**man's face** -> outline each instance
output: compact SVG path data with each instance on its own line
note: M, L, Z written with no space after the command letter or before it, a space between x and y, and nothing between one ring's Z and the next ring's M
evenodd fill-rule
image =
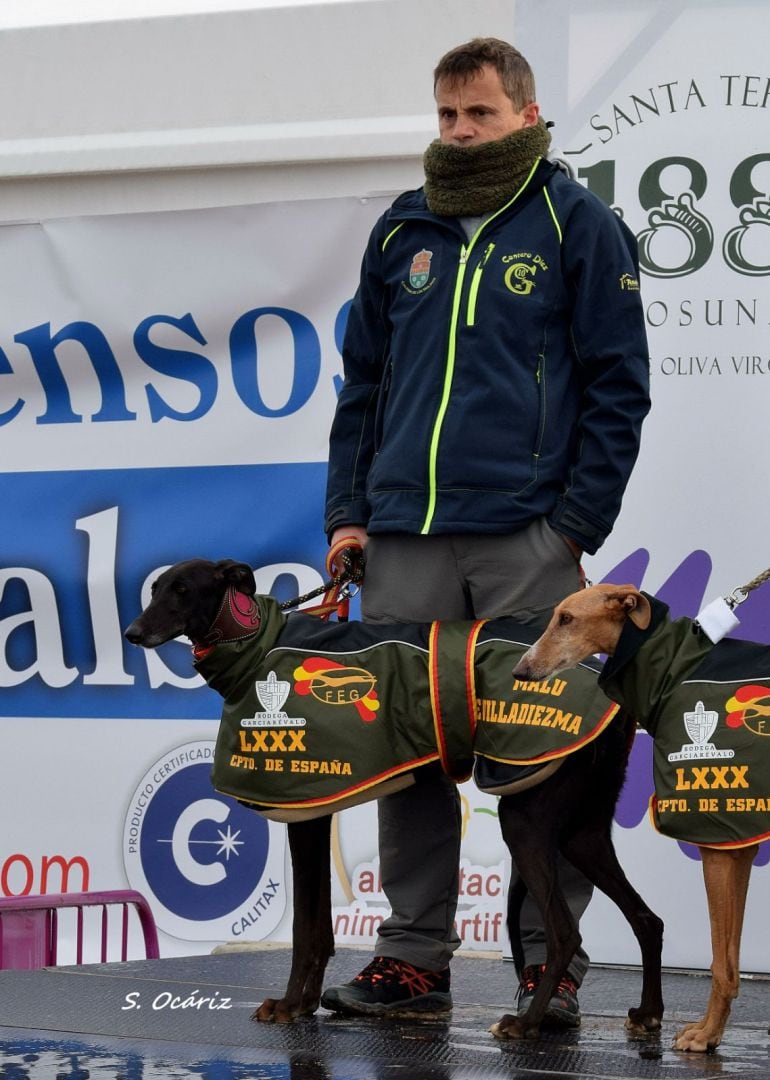
M530 103L518 112L504 89L498 73L493 66L485 64L479 73L462 82L448 83L445 79L438 82L435 93L438 113L440 141L445 144L459 146L473 146L496 140L523 128L537 123L540 107L535 103Z

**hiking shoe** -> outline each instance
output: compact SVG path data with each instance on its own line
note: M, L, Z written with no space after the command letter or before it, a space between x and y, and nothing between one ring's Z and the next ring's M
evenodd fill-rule
M571 1028L580 1026L581 1018L577 995L577 984L566 974L561 980L554 995L550 1001L541 1023L542 1027L552 1027ZM520 1017L527 1012L531 1004L546 965L532 965L523 969L517 999L517 1013Z
M321 1005L331 1011L357 1015L392 1016L409 1016L413 1014L425 1018L445 1015L452 1007L449 966L437 972L417 968L406 962L387 957L378 956L349 983L329 988L322 994Z

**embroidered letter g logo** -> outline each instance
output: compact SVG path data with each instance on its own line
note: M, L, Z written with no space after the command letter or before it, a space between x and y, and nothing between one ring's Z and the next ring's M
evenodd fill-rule
M519 295L527 295L531 292L535 285L534 276L537 270L537 265L518 262L512 264L507 270L504 277L505 286L513 293Z

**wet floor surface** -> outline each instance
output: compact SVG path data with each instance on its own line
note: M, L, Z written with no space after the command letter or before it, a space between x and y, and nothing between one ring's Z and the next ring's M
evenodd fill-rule
M290 1025L254 1024L248 1018L257 1004L284 984L291 959L286 949L27 972L0 972L0 1080L118 1080L184 1080L194 1077L222 1080L493 1080L500 1078L572 1078L670 1080L744 1076L770 1080L770 979L744 980L723 1045L712 1055L674 1053L670 1046L676 1029L700 1014L709 993L706 976L665 973L666 1014L661 1035L633 1041L622 1026L628 1007L638 1003L640 976L634 971L593 967L579 995L584 1020L579 1031L544 1033L536 1042L500 1043L488 1033L488 1027L513 1005L513 967L499 960L460 956L453 961L453 1012L446 1022L385 1021L338 1018L326 1012ZM368 954L342 949L331 963L326 983L349 979L368 959Z

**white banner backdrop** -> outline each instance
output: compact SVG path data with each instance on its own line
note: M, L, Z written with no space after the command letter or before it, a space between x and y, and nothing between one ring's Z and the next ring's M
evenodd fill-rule
M200 952L223 940L289 940L290 918L283 832L215 795L206 781L220 700L193 675L188 650L173 642L157 656L128 647L121 636L158 568L190 556L243 558L257 568L261 589L285 598L320 583L325 544L321 529L327 435L341 369L339 346L368 230L386 202L343 199L60 221L0 228L0 438L4 524L0 537L0 778L6 806L0 842L1 894L134 886L148 894L159 922L163 955ZM568 4L519 2L523 50L530 8L562 35L546 68L536 64L545 115L559 119L559 140L587 184L620 209L640 239L645 267L642 284L650 334L654 407L645 429L643 450L616 531L587 569L591 578L635 581L671 604L674 614L695 614L703 600L742 583L768 564L763 506L770 483L768 300L770 157L758 32L747 33L749 6L716 27L715 12L676 7L677 18L618 15L610 24L596 6L566 18ZM666 920L665 963L706 967L709 961L707 919L698 859L648 826L649 739L639 737L618 814L617 843L631 879ZM459 928L466 948L501 948L504 857L493 800L464 784L464 840ZM338 815L335 836L335 914L339 941L368 943L385 909L378 878L375 811L371 805ZM637 963L637 945L612 907L597 896L583 924L587 947L596 961ZM770 947L764 923L770 892L767 843L761 850L750 890L743 957L746 970L770 971ZM742 635L770 643L769 585L744 604ZM723 74L702 41L736 45Z
M255 566L260 590L288 599L321 584L326 544L322 526L326 447L341 366L338 349L363 247L378 208L361 199L202 211L65 220L0 228L0 281L5 302L0 322L0 443L6 470L2 476L4 527L0 536L0 777L6 806L0 850L0 893L9 894L137 887L152 901L165 954L195 952L224 940L289 935L283 829L215 795L207 778L221 701L192 670L189 649L173 642L158 655L127 647L121 632L145 601L157 570L185 557L236 558Z

